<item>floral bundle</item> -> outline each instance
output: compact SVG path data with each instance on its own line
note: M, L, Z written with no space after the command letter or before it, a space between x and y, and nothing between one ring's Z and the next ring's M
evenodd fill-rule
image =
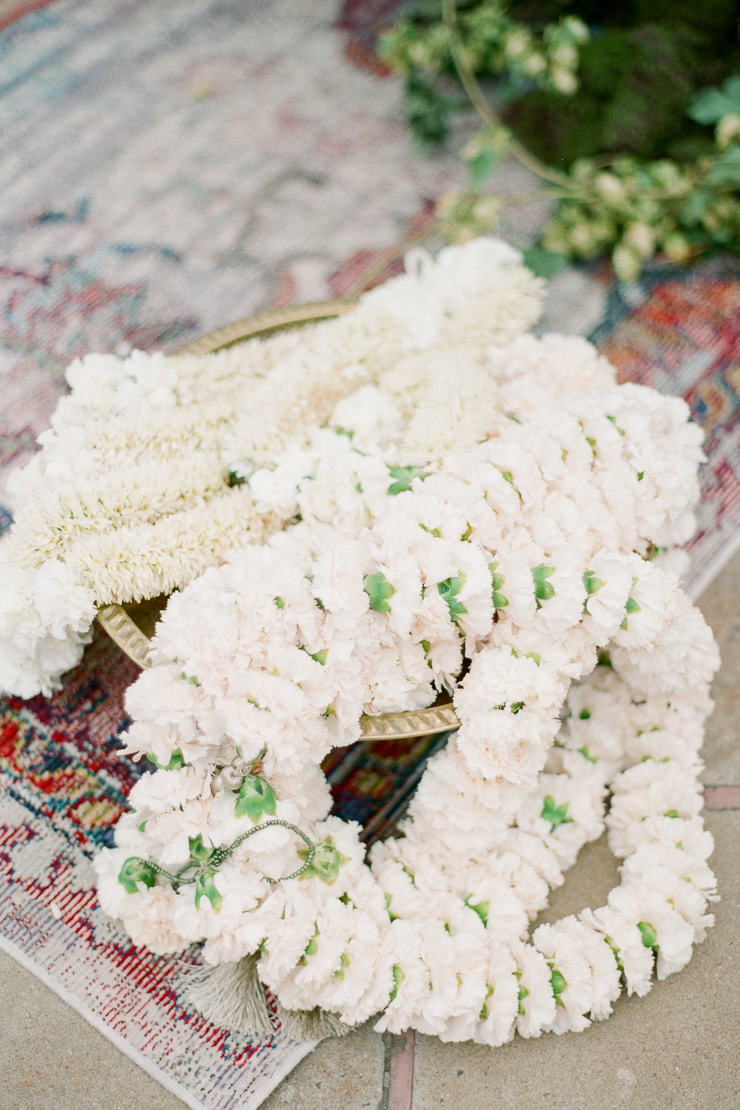
M364 430L372 440L373 412L379 409L391 435L409 425L411 454L427 408L444 395L449 403L448 441L472 443L488 434L499 411L485 353L491 343L506 343L530 327L540 313L541 285L506 244L483 240L464 251L444 251L436 262L419 250L408 256L408 273L365 295L356 310L336 320L203 356L89 355L66 370L71 393L61 399L31 464L11 475L8 491L16 520L0 543L0 689L25 697L58 689L61 675L79 661L98 606L153 597L181 588L237 545L285 526L297 498L261 497L265 483L254 491L232 467L236 459L249 468L274 465L277 454L289 451L281 475L289 480L291 451L307 450L317 459L314 430L326 426L338 433L344 418L338 403L353 394L355 406L365 404L357 389L372 385ZM304 491L297 499L301 510L331 524L334 505ZM380 468L385 490L392 483L382 447L373 451ZM477 398L479 411L463 411L463 397ZM372 482L368 476L367 513L372 512ZM366 511L357 496L352 511Z
M108 413L117 390L140 406L141 457L185 458L177 428L196 462L198 434L214 466L212 486L181 505L182 478L157 502L143 483L121 505L128 523L109 517L44 554L89 602L178 587L157 629L151 665L128 692L127 753L156 765L131 791L132 812L116 826L116 846L97 857L101 905L139 942L163 954L201 944L207 971L191 984L207 1016L250 1032L270 1032L260 981L276 995L284 1015L325 1013L342 1029L380 1012L379 1031L413 1028L448 1039L500 1044L514 1036L579 1029L609 1015L623 985L637 994L684 965L714 919L706 911L716 885L706 862L713 845L700 820L699 752L717 654L710 630L680 588L681 544L692 532L700 435L682 402L634 385L616 386L613 370L585 340L521 334L535 318L538 288L508 247L480 240L443 251L436 262L416 252L406 274L366 296L356 313L330 324L201 362L154 360L159 402L145 388L145 362L102 397L98 415L78 414L79 457L92 459L100 422L134 431L138 421ZM428 707L442 690L451 695L462 727L427 766L399 835L364 852L357 825L329 815L331 799L320 763L331 747L357 738L360 715ZM606 827L623 876L606 905L527 932L583 844ZM234 529L188 541L189 521L233 502ZM31 525L21 516L7 557L23 573L42 575L16 537ZM30 479L63 471L59 431ZM209 372L215 382L200 428L189 410ZM153 557L155 531L180 540ZM124 559L83 558L95 545ZM61 478L44 510L61 504ZM90 461L90 484L104 481Z

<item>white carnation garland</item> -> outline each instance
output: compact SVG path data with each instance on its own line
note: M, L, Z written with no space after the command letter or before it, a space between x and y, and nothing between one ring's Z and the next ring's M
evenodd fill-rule
M716 885L706 862L713 844L702 826L698 754L717 654L709 629L682 592L667 555L652 561L655 550L688 538L700 436L683 403L635 386L613 386L609 370L582 341L522 338L488 352L487 376L472 371L455 394L455 376L439 369L436 400L424 397L404 414L366 386L335 407L328 430L316 427L267 466L248 461L236 470L259 513L302 522L230 554L172 599L157 632L155 664L129 691L128 753L146 754L161 768L138 782L112 848L98 856L100 902L140 942L163 954L203 942L203 959L246 990L253 967L287 1012L323 1010L350 1026L382 1010L376 1029L399 1032L410 1026L446 1039L501 1044L513 1035L577 1029L609 1014L621 989L646 994L654 965L660 978L682 968L714 919L705 911ZM462 727L425 770L400 836L375 846L367 865L357 825L329 816L330 794L319 763L331 746L357 738L360 715L428 706L441 688L451 691ZM622 880L604 907L526 932L584 843L599 836L606 822L611 849L623 859ZM252 1010L242 1027L262 1030Z
M9 491L15 522L0 542L0 689L24 697L59 689L61 675L79 661L98 605L151 598L184 586L235 547L286 523L279 507L261 508L231 469L235 459L250 468L273 463L280 450L308 448L311 428L328 422L337 403L366 385L374 398L366 413L382 411L390 435L400 442L408 431L413 452L415 411L432 380L456 394L480 395L478 409L465 428L447 420L447 438L473 443L489 432L498 411L495 383L485 363L490 343L506 343L527 329L540 314L541 284L521 263L520 254L501 242L483 239L467 246L447 248L436 260L421 250L409 254L406 274L365 295L356 310L341 318L263 340L252 340L214 355L172 357L135 351L129 358L91 354L66 370L71 394L61 399L35 459L10 477ZM443 385L451 356L458 362L457 381ZM584 377L598 377L598 360L585 358ZM374 437L376 455L383 459L382 438Z

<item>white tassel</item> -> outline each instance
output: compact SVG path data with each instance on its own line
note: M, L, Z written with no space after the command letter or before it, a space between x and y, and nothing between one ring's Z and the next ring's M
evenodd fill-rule
M179 985L183 997L201 1012L208 1020L221 1027L259 1038L271 1036L274 1032L262 985L256 971L257 954L244 957L238 962L223 963L213 967L207 966L190 973L181 975Z
M284 1032L291 1038L297 1040L318 1040L331 1036L344 1036L356 1027L342 1022L338 1015L321 1009L317 1007L311 1010L290 1010L283 1008L278 1002L278 1015Z

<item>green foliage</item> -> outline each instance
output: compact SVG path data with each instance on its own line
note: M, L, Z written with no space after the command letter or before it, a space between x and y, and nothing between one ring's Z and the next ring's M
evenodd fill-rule
M637 925L638 930L640 931L643 945L657 952L659 947L658 942L657 933L654 927L648 922L640 921Z
M536 276L550 280L569 264L569 255L564 253L548 250L539 243L523 251L524 262Z
M394 586L388 582L382 572L378 571L373 574L364 576L364 589L369 598L369 607L373 610L379 612L391 612L391 607L387 600L394 595L396 591Z
M740 146L733 141L725 151L718 150L687 167L669 159L646 162L624 154L614 159L605 170L592 159L582 159L571 168L572 188L564 191L557 212L542 234L542 247L577 258L591 259L610 251L617 277L625 281L636 280L644 263L659 253L670 261L680 263L709 248L740 246Z
M508 607L508 598L501 592L505 582L504 576L497 571L498 563L495 561L488 564L488 568L491 575L492 583L492 601L496 610Z
M215 879L216 871L213 869L203 869L197 876L195 882L195 895L194 902L196 911L200 908L200 901L205 897L209 902L213 912L218 913L222 907L223 899L215 884Z
M125 861L118 875L118 881L123 885L126 892L132 894L138 891L137 883L142 883L148 888L154 887L156 879L156 874L152 866L145 861L132 856Z
M609 253L618 279L635 281L645 263L656 257L679 265L713 248L740 250L740 55L737 4L728 0L708 0L705 5L657 0L599 3L595 0L461 0L444 6L441 0L419 0L382 39L379 50L384 61L406 77L410 122L419 141L428 146L445 140L451 114L461 107L453 94L457 75L485 123L460 152L471 176L469 189L440 198L438 231L457 243L494 228L504 201L484 191L495 166L511 153L548 183L558 206L540 240L524 257L536 274L550 278L571 259L590 260ZM479 80L499 77L496 94L506 123L497 117ZM584 19L596 27L590 38Z
M389 468L389 474L395 480L388 486L388 494L394 496L411 489L413 480L418 477L422 479L427 478L428 472L422 468L414 466L398 466Z
M721 89L715 87L702 89L692 97L687 114L697 122L704 125L717 124L724 116L734 113L740 113L740 76L731 76L724 83Z
M340 867L349 862L349 858L342 854L337 848L332 837L328 836L316 846L310 865L300 876L301 881L308 880L315 877L327 884L332 884L338 876ZM308 859L311 850L307 847L298 851L299 857L304 860Z
M443 581L438 584L438 591L440 595L447 604L451 618L456 623L458 623L459 617L467 612L465 605L459 600L458 595L465 583L466 579L466 575L461 570L457 575L449 578Z
M543 800L543 808L541 812L541 817L550 823L552 832L562 824L571 823L573 819L566 815L569 805L567 802L557 806L555 800L551 795L546 795Z
M561 97L571 95L577 87L576 71L579 46L588 39L588 28L578 17L570 15L548 24L538 34L526 23L515 20L508 13L506 0L459 0L457 7L461 47L472 70L479 75L506 75L508 95L520 94L532 83ZM442 0L422 0L407 9L405 16L379 40L378 55L383 62L405 77L408 122L417 140L423 146L438 144L447 138L450 115L466 106L440 87L439 79L455 73L448 32L444 23Z
M577 159L602 153L626 151L652 158L669 152L670 144L687 131L685 111L688 100L700 79L701 65L693 35L681 29L648 23L632 29L612 28L588 43L581 49L578 95L566 100L543 91L530 91L507 110L505 118L528 148L548 163L566 165Z
M264 815L273 816L276 811L276 795L270 783L260 776L249 774L244 779L239 789L235 805L235 817L247 815L255 826L261 821Z
M537 608L540 608L543 601L551 599L555 594L555 590L551 583L547 580L554 572L555 568L541 564L531 570L534 583Z
M159 769L172 770L184 767L184 760L179 748L174 750L167 764L163 766L153 753L145 753L147 760L155 765Z
M417 142L423 149L442 145L449 135L449 117L455 112L467 110L467 102L458 97L454 98L439 92L432 81L417 72L411 72L407 78L405 86L407 121Z

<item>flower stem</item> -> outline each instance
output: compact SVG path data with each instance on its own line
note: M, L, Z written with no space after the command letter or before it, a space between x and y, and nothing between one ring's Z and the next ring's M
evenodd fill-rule
M460 47L457 29L457 0L443 0L443 19L448 32L450 52L461 83L471 102L485 123L492 127L499 127L503 126L499 117L490 104ZM523 166L543 179L558 186L568 188L572 182L567 175L549 167L541 161L517 140L513 139L510 146L510 152Z

